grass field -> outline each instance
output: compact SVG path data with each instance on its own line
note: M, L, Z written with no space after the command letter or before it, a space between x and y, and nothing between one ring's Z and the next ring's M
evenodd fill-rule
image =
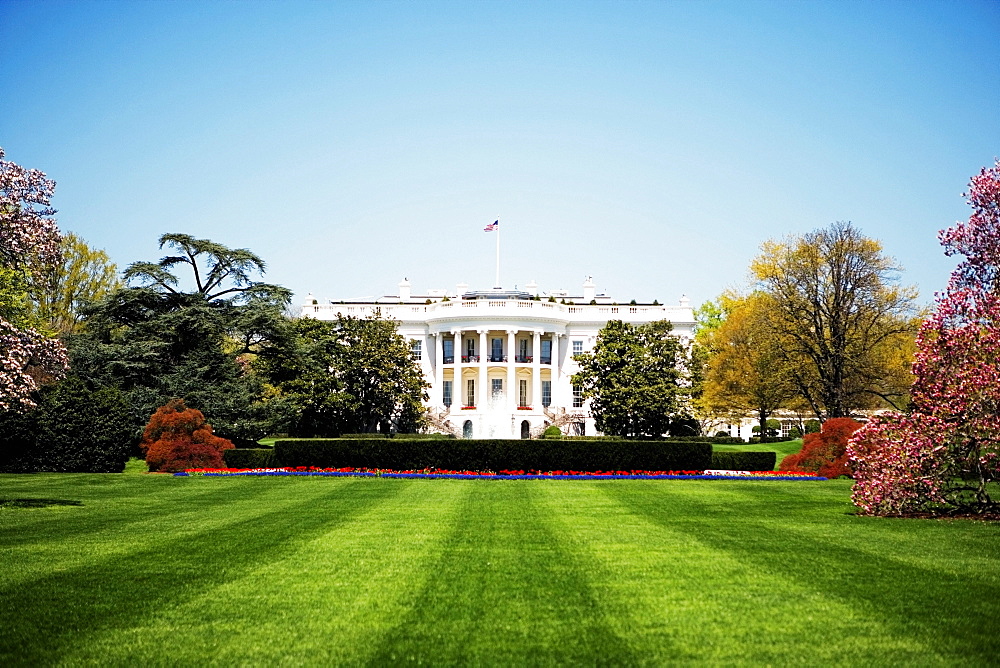
M298 478L181 478L133 473L120 475L48 474L0 476L0 664L384 664L410 661L437 664L661 664L666 663L995 665L1000 647L1000 526L983 522L873 519L851 515L848 481L810 482L710 481L482 481Z
M802 449L803 439L794 439L794 440L760 444L759 443L751 444L735 445L719 444L713 445L713 450L722 452L729 451L746 451L775 452L776 456L775 471L784 457L790 454L798 453Z

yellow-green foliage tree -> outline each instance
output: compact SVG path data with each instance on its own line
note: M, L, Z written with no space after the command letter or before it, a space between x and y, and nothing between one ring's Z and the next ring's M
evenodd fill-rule
M757 415L762 435L766 434L766 421L776 410L786 405L794 397L796 390L792 374L775 333L768 309L768 301L764 295L756 293L741 297L727 292L718 299L723 316L717 326L708 332L700 333L700 344L709 350L701 403L704 410L717 415L740 417L750 412Z
M53 265L32 280L28 290L35 313L36 320L51 331L61 334L71 334L80 331L82 320L81 308L86 304L98 302L123 286L118 276L117 266L111 262L105 251L92 248L82 239L71 233L63 236L60 245L63 261Z
M866 237L849 223L840 223L780 242L768 241L751 266L771 328L799 393L819 418L844 417L857 410L888 405L900 406L905 402L912 378L908 367L917 325L914 306L915 288L898 285L899 269L892 258L885 255L880 242Z

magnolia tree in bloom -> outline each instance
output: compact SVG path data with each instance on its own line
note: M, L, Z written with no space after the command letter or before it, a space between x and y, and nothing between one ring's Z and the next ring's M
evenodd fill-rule
M991 168L984 168L971 182L966 197L974 212L969 220L939 233L947 255L961 255L965 258L954 271L945 291L937 295L934 314L921 325L913 367L912 410L908 415L892 414L873 419L853 436L847 449L855 479L852 500L865 514L886 515L933 511L984 512L998 509L989 494L987 484L1000 478L1000 160Z
M21 290L28 274L37 274L60 261L60 238L50 201L56 184L39 171L25 168L4 159L4 152L0 147L0 280L0 291L9 293L0 295L0 412L33 407L31 394L42 382L64 376L67 366L66 351L59 341L48 337L29 326L23 309L18 308Z

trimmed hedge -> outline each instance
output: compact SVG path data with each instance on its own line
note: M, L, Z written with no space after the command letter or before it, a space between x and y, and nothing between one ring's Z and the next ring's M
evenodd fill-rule
M62 381L42 388L36 409L23 413L0 413L0 473L51 472L119 473L123 471L131 453L134 433L129 420L129 407L124 395L116 388L92 389L79 377L71 376Z
M259 448L257 449L231 449L223 451L223 458L227 468L274 468L278 466L273 448Z
M736 452L712 452L711 469L722 470L765 471L775 471L776 457L776 452L734 451Z
M393 438L417 440L431 440L454 439L455 435L439 433L418 433L404 434L400 433L394 434L389 434L376 432L371 433L349 434L343 434L337 438L346 439L388 439Z
M590 471L630 470L702 470L711 467L712 458L711 445L703 442L671 443L660 441L589 440L455 439L409 439L398 436L393 439L286 439L276 441L274 451L276 459L283 466L343 467L412 470L431 468L451 470L567 470Z

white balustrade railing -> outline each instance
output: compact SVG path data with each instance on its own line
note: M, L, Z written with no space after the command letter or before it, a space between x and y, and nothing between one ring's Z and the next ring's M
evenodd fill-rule
M418 305L408 304L309 304L302 307L303 315L324 319L334 319L338 314L356 317L371 317L377 310L384 317L400 320L423 320L436 314L447 315L457 304L464 310L476 310L484 313L511 308L535 310L548 317L561 315L570 320L606 319L615 317L630 316L646 321L662 319L676 319L691 320L691 308L656 305L630 305L626 306L592 305L573 305L543 301L515 300L451 300Z

